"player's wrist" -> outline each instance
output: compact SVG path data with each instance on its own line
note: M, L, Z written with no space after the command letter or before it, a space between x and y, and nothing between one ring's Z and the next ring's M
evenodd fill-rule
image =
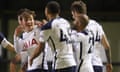
M111 65L111 63L107 63L106 66Z

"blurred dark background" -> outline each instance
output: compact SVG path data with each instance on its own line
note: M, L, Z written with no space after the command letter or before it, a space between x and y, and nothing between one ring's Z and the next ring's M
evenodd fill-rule
M82 0L87 4L88 10L88 15L92 16L90 17L96 16L103 20L119 20L120 12L120 4L119 6L120 0ZM37 15L37 18L44 18L44 8L46 4L49 1L53 1L51 0L0 0L0 13L1 11L0 15L2 15L6 14L10 16L11 18L15 18L16 16L16 11L17 11L21 8L28 8L36 11ZM65 18L71 19L70 16L70 7L71 3L75 0L55 0L58 1L60 3L62 11L62 16L67 17ZM112 18L114 17L110 18L112 16L116 17L114 19Z
M86 3L89 17L96 20L97 21L102 25L107 36L109 41L110 41L111 48L112 54L112 60L114 71L112 72L119 72L120 70L120 32L119 34L120 28L119 29L120 25L120 0L82 0ZM44 18L45 18L44 13L44 8L47 3L48 2L53 0L0 0L0 31L4 33L5 36L9 41L13 43L13 35L15 27L18 25L17 20L17 11L22 8L27 8L35 11L37 15L36 19L40 20ZM0 72L9 72L9 60L15 55L5 49L1 47L0 48ZM67 18L70 22L72 19L70 9L71 3L76 0L55 0L60 3L61 7L61 16Z

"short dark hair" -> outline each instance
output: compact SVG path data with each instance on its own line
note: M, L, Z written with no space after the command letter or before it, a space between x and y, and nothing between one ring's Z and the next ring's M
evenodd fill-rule
M87 13L87 9L86 4L82 1L74 1L71 6L71 11L77 11L75 12L86 14Z
M54 14L60 13L60 6L58 2L54 1L51 1L47 3L46 8L47 8L49 13Z

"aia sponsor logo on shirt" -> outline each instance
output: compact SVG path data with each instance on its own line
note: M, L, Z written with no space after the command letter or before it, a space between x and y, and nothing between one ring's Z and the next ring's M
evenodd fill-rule
M29 48L33 45L36 44L37 45L38 44L35 38L28 40L24 42L24 49L28 49Z

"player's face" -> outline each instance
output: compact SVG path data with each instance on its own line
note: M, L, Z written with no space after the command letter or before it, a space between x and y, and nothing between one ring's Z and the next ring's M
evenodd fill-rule
M48 9L46 7L45 9L45 15L48 20L49 18Z
M45 15L48 20L51 20L51 15L48 10L48 8L45 8Z
M80 21L78 17L75 17L75 19L73 23L74 30L75 28L77 30L80 26L81 25Z
M22 22L25 28L25 31L29 31L28 32L32 30L34 26L34 19L32 15L29 15L29 17L25 18L22 19Z
M73 19L75 19L77 15L75 11L71 11Z

